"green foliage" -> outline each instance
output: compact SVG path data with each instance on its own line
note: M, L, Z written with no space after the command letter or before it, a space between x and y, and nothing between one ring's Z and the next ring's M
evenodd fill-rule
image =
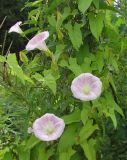
M83 13L85 13L85 12L90 6L93 0L86 0L88 1L79 0L78 2L78 6L79 10Z
M66 115L62 117L64 120L65 124L70 124L74 122L79 122L81 119L80 115L81 115L79 108L78 110L77 108L74 112L68 115Z
M126 70L121 72L123 68L122 62L126 63L123 55L126 53L127 46L126 44L127 40L125 35L123 36L120 29L121 25L125 24L124 20L119 21L117 10L115 7L105 1L93 0L82 0L66 1L61 0L47 1L39 0L26 2L22 11L29 10L28 15L28 19L24 22L27 26L22 38L31 37L36 33L46 30L50 32L50 37L45 41L49 49L47 52L37 50L28 52L22 49L19 54L19 59L16 58L17 53L10 53L10 49L5 56L0 55L0 77L1 87L0 85L1 97L0 114L2 115L0 119L0 133L1 137L0 146L0 156L1 160L9 159L30 160L39 160L43 159L48 160L72 160L85 159L92 160L101 159L106 160L106 151L103 145L112 146L106 142L106 138L110 138L110 134L119 130L119 122L123 121L126 117L125 107L122 111L121 99L125 96L121 95L119 80L119 74L126 75ZM43 142L39 140L33 135L28 135L27 130L37 118L45 113L54 113L63 119L66 125L65 129L62 135L57 141L49 142ZM91 102L82 102L74 98L71 92L70 86L73 79L80 74L86 72L92 73L101 79L103 87L101 96ZM115 16L115 20L111 17ZM111 152L108 151L107 156ZM125 103L127 102L124 98Z
M33 83L31 79L24 74L22 69L21 68L18 64L17 60L16 59L16 55L14 54L9 54L7 57L7 61L6 61L8 64L11 71L11 74L17 76L22 82L23 84L25 80L27 80L32 83Z
M95 37L98 41L101 34L104 24L103 24L104 22L104 18L105 16L103 12L100 12L96 14L92 13L89 14L89 22L91 31L94 37Z
M85 143L81 144L82 147L85 153L87 158L90 160L96 160L96 152L95 148L96 140L92 139L88 140L87 142L87 140L83 142Z
M80 24L76 23L75 23L73 27L69 22L68 25L67 23L65 27L68 31L68 33L72 43L75 49L78 50L82 43L82 35L80 30L81 26Z

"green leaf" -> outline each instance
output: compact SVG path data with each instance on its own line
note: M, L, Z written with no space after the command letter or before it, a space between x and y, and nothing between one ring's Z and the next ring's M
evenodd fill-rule
M71 158L70 160L81 160L83 156L82 155L80 152L76 152Z
M39 3L43 1L44 0L38 0L34 2L32 2L31 6L38 6Z
M56 80L52 74L51 70L45 70L44 73L44 81L45 85L46 85L51 89L55 96L56 92Z
M116 129L117 125L117 122L114 110L114 108L110 108L109 111L110 112L106 114L111 118L115 129Z
M80 29L81 27L81 25L77 23L75 23L73 27L71 24L72 23L69 23L65 25L66 30L67 29L69 36L74 48L77 50L79 50L80 46L83 44L82 39L82 34Z
M44 82L44 78L41 74L37 73L36 72L33 76L32 74L32 78L33 78L40 82Z
M96 61L99 72L101 72L103 68L104 64L104 55L103 54L105 53L102 52L98 52L96 55Z
M49 16L48 19L49 24L55 28L56 28L56 22L57 24L55 16L51 15L53 16Z
M68 67L76 76L82 73L81 67L77 64L77 62L76 58L71 58L70 56L69 61L69 66Z
M35 27L33 28L28 29L23 32L23 36L27 35L31 33L36 32L40 29L36 27Z
M60 153L63 152L65 152L75 144L77 133L77 129L79 129L79 123L73 123L67 127L66 128L66 129L61 137L58 145L58 149Z
M76 55L78 64L84 64L84 58L86 58L86 56L90 54L89 49L89 47L87 43L85 42L86 43L82 45L82 46Z
M59 30L62 24L63 20L63 15L59 12L57 10L57 19L56 30Z
M89 103L85 103L83 107L83 109L81 113L81 119L84 125L84 127L87 122L89 116L90 108L90 104Z
M118 64L118 62L114 59L116 58L111 58L110 61L111 59L111 64L114 68L117 73L119 71Z
M3 160L5 154L9 152L9 148L7 147L1 150L0 151L0 160Z
M64 67L69 67L69 65L67 61L63 59L59 62L59 66Z
M28 19L32 19L33 21L33 18L36 22L38 20L41 13L40 10L37 9L39 8L31 10L28 14Z
M86 139L82 144L81 142L81 146L83 149L85 154L88 159L89 160L96 160L96 148L95 150L96 140L92 138L91 139L87 141Z
M32 61L31 60L27 66L27 70L29 70L29 72L33 74L34 73L41 70L42 71L44 67L43 68L43 64L44 63L40 64L40 56L38 55L36 55Z
M110 79L108 79L110 84L111 84L112 87L116 94L116 89L117 91L113 78L113 77L110 73L109 78Z
M60 1L62 0L53 0L52 2L51 0L50 7L49 8L51 12L55 10L56 8L57 10L57 6L62 2ZM65 0L62 1L63 3Z
M124 119L125 117L123 111L116 103L115 107L115 111L117 111Z
M6 57L0 55L0 62L6 62Z
M73 15L73 13L72 13L70 8L69 7L65 7L64 10L63 16L63 20L65 20L69 15Z
M92 120L88 120L90 121L86 121L88 122L84 125L86 126L83 126L81 130L79 136L80 134L80 139L81 143L85 140L89 138L94 132L94 131L98 129L98 125L96 123L94 126Z
M91 58L85 57L84 60L84 62L81 66L83 72L91 72Z
M34 136L31 136L28 140L24 149L24 151L32 149L32 148L40 142L41 141Z
M71 157L75 152L76 151L71 148L70 148L65 152L60 152L59 155L59 160L70 160Z
M24 152L24 146L20 146L17 148L19 159L20 160L30 160L30 150L25 150Z
M50 156L52 156L54 153L54 148L52 147L48 149L46 149L46 145L42 143L42 145L41 143L38 147L38 159L36 160L43 160L41 159L48 160L49 160Z
M79 122L81 119L80 113L81 115L81 113L79 109L76 109L74 112L68 115L62 117L64 120L65 124L70 124L74 122Z
M104 24L103 23L105 15L103 12L99 12L96 16L94 13L89 13L89 17L88 15L89 19L90 29L94 37L95 37L98 41L101 34Z
M3 159L1 160L13 160L12 153L10 152L6 152Z
M93 0L78 0L78 7L80 11L84 14L87 9L89 8Z
M24 51L20 51L20 60L25 63L28 63L28 59L25 52Z
M124 116L121 109L119 108L114 100L114 99L111 93L110 92L106 92L105 95L106 100L105 98L105 104L107 105L104 109L103 107L103 111L107 117L110 117L113 123L115 130L117 126L116 114L115 116L115 110L119 112L118 113L120 112L121 115Z
M70 8L69 7L65 7L64 10L63 14L62 14L59 12L57 12L57 17L56 30L59 30L62 25L63 21L70 15L72 14Z
M64 50L65 46L64 44L58 44L56 47L56 49L55 56L57 62L60 56Z
M69 60L69 65L68 62L65 60L64 59L59 62L59 65L62 67L66 67L72 71L76 76L82 73L81 67L77 64L77 59L75 58L70 57Z
M93 3L98 10L99 8L99 0L93 0Z
M9 54L7 57L7 62L11 70L11 74L16 76L21 80L24 85L26 79L28 81L31 83L33 83L33 81L29 78L31 77L29 77L24 74L22 69L19 65L17 61L16 56L15 54Z

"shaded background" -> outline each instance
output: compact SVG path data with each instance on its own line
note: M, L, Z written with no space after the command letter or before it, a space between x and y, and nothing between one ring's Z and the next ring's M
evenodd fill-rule
M21 12L21 7L22 9L24 5L26 1L27 0L0 0L0 25L5 17L6 17L6 19L1 29L0 30L0 45L2 45L4 41L4 38L6 33L12 25L14 25L17 21L21 21L24 22L24 21L27 17L27 11L25 11ZM11 48L11 52L14 53L12 52L17 52L23 49L24 49L24 44L25 46L24 42L25 43L22 37L16 33L10 33L12 34L7 34L7 39L6 37L4 53L5 54L12 40L13 40L13 44ZM1 52L1 47L0 50Z

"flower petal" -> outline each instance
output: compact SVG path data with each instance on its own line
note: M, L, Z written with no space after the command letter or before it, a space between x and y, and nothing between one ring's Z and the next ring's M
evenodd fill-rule
M18 33L22 33L23 32L20 27L20 25L23 23L20 21L18 22L9 29L8 33L14 32Z
M96 99L99 95L100 96L101 93L102 83L99 78L95 76L90 73L84 73L80 75L73 80L71 86L71 90L73 94L74 97L83 101L88 101ZM83 92L86 91L88 92Z
M45 51L49 50L48 49L45 43L45 41L49 36L49 32L47 31L43 31L45 32L42 32L38 34L31 39L26 46L26 50L30 51L31 50L37 49Z
M43 141L50 141L58 139L62 134L64 130L65 126L65 125L64 121L60 118L54 115L55 114L46 113L46 114L39 118L35 120L35 122L33 124L33 132L36 137ZM48 127L53 127L53 129L54 127L53 132L51 132L51 134L48 133L46 129L47 129L49 122L51 123L49 124L53 124Z

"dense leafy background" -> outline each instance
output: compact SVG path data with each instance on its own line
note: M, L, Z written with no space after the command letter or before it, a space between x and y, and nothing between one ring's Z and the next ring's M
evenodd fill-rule
M126 32L127 28L126 19L127 21L126 1L115 2L110 0L106 1L92 0L85 1L83 0L75 0L71 1L67 0L49 0L28 1L12 2L3 1L1 7L2 12L1 21L7 16L1 30L2 35L0 41L3 48L3 41L6 30L17 21L21 20L25 23L22 27L26 36L30 38L38 32L45 30L50 31L50 37L46 42L48 47L54 53L51 57L44 53L37 50L32 52L27 53L24 49L27 42L26 38L14 33L7 36L4 54L1 50L1 55L6 54L6 58L2 56L0 58L1 65L0 74L0 115L0 160L14 159L18 160L39 160L43 158L48 160L86 160L84 159L93 160L99 159L106 160L127 160L127 101L126 97L127 89L127 62L126 64L127 41ZM33 136L27 134L27 129L37 117L42 116L45 112L50 112L64 118L66 125L66 129L60 140L47 144L38 140ZM103 85L103 91L101 97L92 102L81 102L73 98L70 87L72 79L83 72L91 72L101 78ZM7 49L12 39L14 39L13 45L7 54ZM11 5L13 3L18 5ZM18 60L14 53L16 53ZM22 7L22 12L20 13Z

